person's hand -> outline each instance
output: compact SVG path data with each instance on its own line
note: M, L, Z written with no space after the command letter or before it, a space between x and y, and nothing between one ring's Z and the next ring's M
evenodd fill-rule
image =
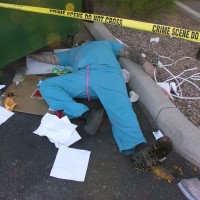
M58 58L56 54L50 55L40 53L36 54L31 54L28 56L35 60L41 62L50 64L59 65L60 65L59 59Z
M146 60L142 66L145 71L150 77L154 79L154 73L158 73L155 71L156 69L152 64L147 61Z
M145 60L145 58L140 54L139 53L136 49L128 47L124 47L120 49L119 56L127 58L131 60L136 63L140 64L148 75L152 78L154 78L154 70L155 72L156 74L157 72L155 70L156 69L152 64Z
M145 60L142 56L143 55L140 55L138 51L135 49L131 47L124 47L120 49L119 56L122 57L127 58L131 60L136 63L138 63L142 65L144 65L142 64L146 61Z

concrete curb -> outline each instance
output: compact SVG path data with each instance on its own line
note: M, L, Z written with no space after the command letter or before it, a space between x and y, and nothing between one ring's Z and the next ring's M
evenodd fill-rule
M151 120L159 130L161 130L163 133L171 138L174 144L174 148L185 158L199 167L200 167L200 147L199 143L200 139L200 130L191 123L176 107L163 93L159 86L144 72L143 68L139 65L134 63L128 59L120 58L121 67L127 69L131 75L131 79L128 84L131 90L134 90L140 97L139 102L144 110L148 115ZM93 37L97 40L107 40L118 41L108 30L102 23L90 23L84 22L85 26Z
M176 1L176 4L179 9L180 10L184 12L186 14L195 20L195 21L200 22L200 14L187 6L182 3L178 1Z

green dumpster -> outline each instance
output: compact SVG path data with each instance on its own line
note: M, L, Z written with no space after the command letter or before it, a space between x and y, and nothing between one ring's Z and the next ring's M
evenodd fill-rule
M60 39L64 36L68 35L72 35L78 32L81 24L80 20L57 16L36 13L26 12L24 11L0 8L0 70L5 66L10 63L30 53L50 44L51 43ZM71 8L75 11L92 12L93 1L82 0L47 0L43 1L39 0L0 0L1 3L6 3L17 4L57 9L66 10L66 8Z

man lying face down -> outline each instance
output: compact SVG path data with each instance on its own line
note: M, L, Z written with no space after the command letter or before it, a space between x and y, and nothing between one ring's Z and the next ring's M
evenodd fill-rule
M53 55L35 54L30 55L32 58L45 63L68 66L72 66L73 72L69 74L51 78L44 80L40 87L40 91L44 99L50 107L56 110L62 110L64 115L66 115L69 119L82 117L86 122L84 128L85 132L90 135L94 135L96 134L103 119L104 112L106 112L111 124L114 138L119 148L119 151L126 155L131 154L133 155L131 159L133 163L137 165L137 167L146 169L150 166L157 163L161 159L167 156L172 148L172 143L168 137L164 137L154 143L156 144L148 145L141 130L135 113L132 108L132 105L128 96L125 82L122 75L122 71L117 57L124 57L132 60L133 62L141 64L145 71L152 77L155 68L141 56L137 51L132 48L126 47L117 42L109 41L93 41L60 53L59 53ZM85 105L77 102L73 99L76 98L93 99L99 99L104 108L91 110Z

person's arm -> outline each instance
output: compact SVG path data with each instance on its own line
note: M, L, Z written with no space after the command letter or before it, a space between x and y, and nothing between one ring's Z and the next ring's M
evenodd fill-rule
M31 58L40 62L51 64L56 65L60 65L60 62L57 55L58 54L48 55L40 53L37 54L30 54L29 57L31 57Z
M146 60L142 55L138 53L138 51L133 48L124 46L124 47L121 48L119 52L119 57L122 57L127 58L131 60L136 63L141 64L143 68L148 75L153 78L154 76L155 67L150 63L147 61Z
M124 57L130 59L134 62L142 65L144 64L146 60L142 57L142 55L137 52L139 51L137 51L133 48L124 46L124 47L121 48L119 52L119 55L120 57Z

